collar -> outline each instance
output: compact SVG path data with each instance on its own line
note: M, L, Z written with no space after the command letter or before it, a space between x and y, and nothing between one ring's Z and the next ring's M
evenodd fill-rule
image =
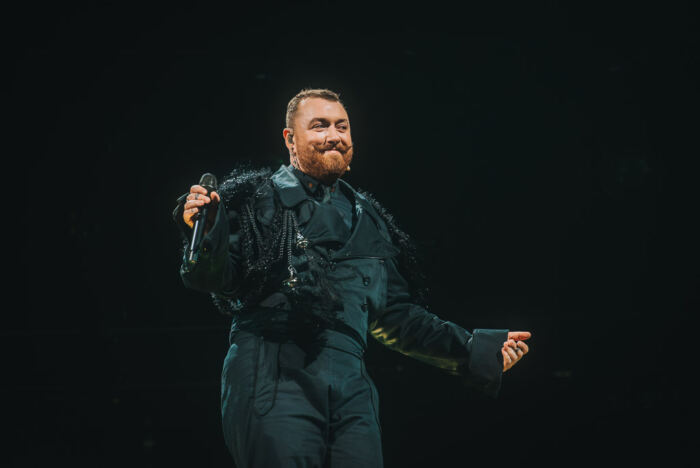
M323 195L322 185L329 187L331 192L335 192L338 188L338 178L329 186L321 182L290 164L287 167L299 180L301 184L307 191L311 195L315 197L319 197Z
M313 199L313 196L309 194L308 188L305 190L299 179L292 170L293 166L281 164L280 168L270 177L273 183L279 196L281 204L286 208L291 208L305 200ZM371 203L360 193L342 179L338 179L334 184L337 188L340 184L347 192L352 194L357 204L356 209L361 212L368 213L374 220L376 224L384 224L380 216L375 210ZM387 241L391 242L389 234L380 229L380 232ZM304 173L304 176L310 179L312 183L315 181ZM318 184L316 187L318 191Z
M324 185L312 177L300 171L293 166L284 164L270 177L276 187L283 205L288 208L296 205L306 199L314 198L314 195L322 193L321 185ZM338 178L331 187L331 191L338 190L340 182L345 185L356 198L359 195L350 185Z

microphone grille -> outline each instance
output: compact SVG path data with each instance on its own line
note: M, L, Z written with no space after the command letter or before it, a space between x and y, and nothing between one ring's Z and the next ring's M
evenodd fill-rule
M208 190L213 190L217 188L218 184L216 176L210 173L206 173L201 176L199 184L203 187L210 189Z

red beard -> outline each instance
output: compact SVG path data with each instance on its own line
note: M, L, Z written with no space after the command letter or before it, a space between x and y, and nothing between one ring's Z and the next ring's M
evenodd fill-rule
M299 151L297 155L300 165L301 170L310 176L328 185L330 185L344 174L352 160L353 154L353 147L347 147L335 146L336 152L325 152L324 148L320 149L313 148L306 151Z

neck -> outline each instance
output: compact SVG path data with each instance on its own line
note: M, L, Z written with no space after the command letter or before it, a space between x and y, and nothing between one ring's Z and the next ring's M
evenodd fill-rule
M302 173L306 176L312 179L317 183L328 186L333 186L339 178L334 178L331 180L326 179L322 179L310 174L307 172L301 169L292 162L293 163L290 163L293 168Z

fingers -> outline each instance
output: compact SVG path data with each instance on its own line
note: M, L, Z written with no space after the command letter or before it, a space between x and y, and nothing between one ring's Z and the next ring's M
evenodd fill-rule
M510 357L514 364L519 358L519 357L514 348L510 347L508 347L507 346L506 351Z
M526 340L530 338L531 337L531 333L527 331L515 331L513 332L508 332L508 339L521 340Z
M213 191L211 192L210 196L207 196L207 190L198 185L193 185L190 190L190 194L186 198L186 202L183 207L183 219L188 226L193 227L194 223L193 218L196 214L200 212L200 208L214 201L213 205L220 203L220 197L217 192Z
M209 195L207 190L203 187L199 185L193 185L190 189L190 195L198 194L205 195ZM220 201L218 193L212 190L211 195L216 201Z
M187 200L184 206L184 209L189 209L203 206L207 204L211 201L208 197L201 195L200 196L200 197L196 199L195 198Z
M504 348L500 351L502 352L503 360L503 372L507 371L511 366L512 368L512 360L510 356L505 350L505 348Z
M205 195L208 193L206 189L200 185L192 185L190 189L190 194L194 194L197 193Z
M527 344L525 342L521 341L520 340L517 344L518 350L522 352L523 355L528 353L529 352L529 348Z
M516 364L523 356L529 352L529 348L527 344L521 341L515 341L514 339L510 339L504 343L501 351L503 356L503 372L507 371Z
M186 200L195 202L204 202L202 203L194 203L189 207L195 206L199 206L210 203L213 199L217 204L220 200L220 198L217 192L212 191L211 197L196 191L190 193L186 198ZM187 202L185 205L187 209ZM203 189L205 192L207 191Z
M187 201L184 205L183 218L188 225L191 223L192 217L199 213L202 207L210 202L208 197L200 195L200 199L192 199Z
M212 198L202 194L196 193L188 195L184 207L185 210L201 207L208 204L212 202L213 197L214 201L213 205L216 205L221 200L216 192L212 192Z
M197 208L190 208L192 209L187 209L183 211L183 220L191 229L194 225L193 217L198 213L199 209Z
M198 192L194 192L196 193L191 193L185 198L188 200L195 200L199 201L203 200L207 203L211 202L211 198L205 194L202 194Z
M507 347L514 348L512 349L517 352L521 352L526 355L529 351L529 346L523 341L516 341L512 339L509 340L505 342L504 341L504 346L509 346Z

